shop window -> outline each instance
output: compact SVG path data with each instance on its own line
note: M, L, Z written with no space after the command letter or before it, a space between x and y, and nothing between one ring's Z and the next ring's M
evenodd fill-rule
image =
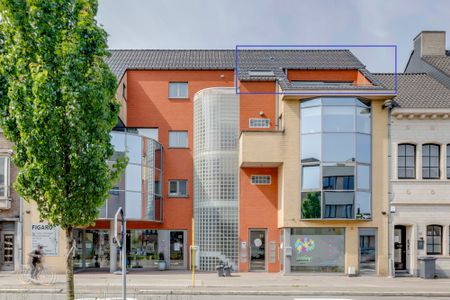
M427 255L441 255L442 253L442 226L438 225L428 225L427 228Z
M186 197L188 196L187 189L187 180L169 180L169 196L172 197Z
M416 177L415 174L416 149L416 146L412 144L398 144L397 163L397 167L398 179L413 179Z
M345 259L345 230L342 228L292 228L290 241L292 249L291 264L291 271L306 272L344 272Z
M422 179L439 179L440 175L440 166L439 168L440 160L440 149L439 145L433 144L424 144L422 147Z
M172 148L188 148L188 132L186 131L169 131L169 147Z
M172 98L177 99L175 98L183 99L187 99L188 97L188 83L186 82L170 82L169 85L169 98Z

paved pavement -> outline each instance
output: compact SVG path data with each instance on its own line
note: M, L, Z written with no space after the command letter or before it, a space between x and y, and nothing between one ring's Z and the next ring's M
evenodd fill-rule
M419 297L450 297L450 279L438 279L426 280L418 278L390 278L370 276L362 277L347 277L343 275L322 275L308 274L284 276L277 273L235 273L232 277L220 278L214 273L200 273L196 275L196 288L191 288L191 274L187 272L166 271L162 272L132 272L128 274L127 279L128 291L131 296L141 295L158 296L170 295L174 299L185 299L181 296L191 296L186 299L196 299L198 295L233 296L269 296L276 297L286 296L288 300L304 296L320 296L345 298L349 296L355 297L362 296L402 296L414 298ZM89 295L93 294L103 297L120 294L121 284L121 276L107 273L95 272L82 272L75 275L76 289L78 293ZM53 294L64 293L65 287L65 276L59 274L55 284L50 286L28 285L22 284L13 273L0 273L0 294Z

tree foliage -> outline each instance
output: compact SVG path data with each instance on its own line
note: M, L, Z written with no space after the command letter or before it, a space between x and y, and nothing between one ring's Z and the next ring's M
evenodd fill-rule
M108 197L108 192L124 167L124 162L120 161L112 167L106 162L113 154L109 133L117 122L119 104L115 98L116 80L104 60L107 55L107 33L96 24L97 0L0 0L0 124L6 137L15 144L13 161L20 170L14 187L26 201L36 201L41 218L64 229L92 224L98 215L98 209Z
M302 218L308 219L319 218L321 217L320 195L320 192L308 192L306 195L305 199L303 199L301 210L302 214Z

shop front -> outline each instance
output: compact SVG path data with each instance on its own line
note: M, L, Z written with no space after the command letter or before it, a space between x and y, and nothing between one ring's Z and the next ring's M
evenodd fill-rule
M291 228L291 233L290 240L292 252L291 259L291 272L344 272L345 260L345 228Z
M187 232L184 230L165 230L143 229L127 230L127 268L138 270L158 270L158 261L165 260L167 269L187 269L187 255L186 251L187 247ZM90 270L94 269L103 270L115 270L120 269L120 255L118 247L113 243L111 230L85 229L78 229L74 232L77 243L74 260L74 267L79 270Z

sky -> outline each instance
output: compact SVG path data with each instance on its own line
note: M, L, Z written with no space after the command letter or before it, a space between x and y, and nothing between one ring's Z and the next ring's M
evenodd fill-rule
M109 36L108 44L111 49L233 49L238 45L396 45L398 53L398 72L403 71L412 49L413 38L422 30L443 30L448 32L446 49L450 49L450 0L445 0L99 0L98 22L103 25ZM367 67L371 72L393 72L395 63L394 48L357 48L345 47L352 51Z

